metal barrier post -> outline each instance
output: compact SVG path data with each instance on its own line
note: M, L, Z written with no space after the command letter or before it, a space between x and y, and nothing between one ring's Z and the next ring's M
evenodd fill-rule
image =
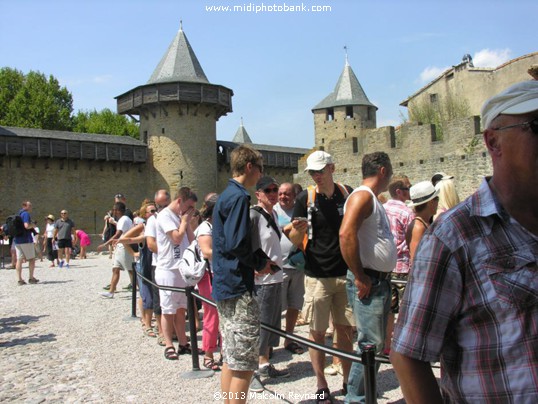
M199 366L199 359L196 329L196 322L195 318L196 314L194 307L194 297L192 293L195 287L186 287L185 292L187 300L187 309L189 324L190 341L192 360L192 371L184 373L182 377L190 379L209 377L213 375L214 371L209 369L205 370L201 370Z
M131 317L137 317L136 314L136 305L137 285L137 273L136 269L133 268L132 292L131 311Z
M362 363L364 367L365 399L366 404L377 404L376 368L375 353L376 349L375 345L365 345L362 349L362 353L361 357Z

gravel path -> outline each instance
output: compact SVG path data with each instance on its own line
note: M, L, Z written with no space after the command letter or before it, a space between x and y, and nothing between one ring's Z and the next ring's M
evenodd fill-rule
M87 260L73 260L70 269L48 268L48 261L36 262L36 276L41 281L36 285L17 286L15 270L0 269L0 402L43 403L72 403L76 402L115 403L165 403L174 401L181 403L209 403L218 402L213 396L220 391L220 374L216 373L206 378L188 379L192 374L192 361L190 356L181 356L179 361L164 360L163 349L157 345L156 338L144 337L139 320L130 316L130 292L119 293L111 300L101 298L98 294L110 280L111 271L108 256L89 253ZM280 347L274 352L273 362L277 368L288 367L292 377L267 383L265 393L249 398L249 402L280 403L313 403L307 397L315 392L315 383L308 354L293 356ZM378 377L379 403L404 402L391 365L382 365ZM344 399L341 394L342 378L328 375L329 385L336 403ZM123 272L119 287L127 286L128 278ZM306 337L307 327L298 327L296 332ZM28 279L26 264L22 274Z

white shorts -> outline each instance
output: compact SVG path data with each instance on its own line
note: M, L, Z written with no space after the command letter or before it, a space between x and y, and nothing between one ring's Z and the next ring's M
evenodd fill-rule
M28 261L35 259L36 255L35 254L35 248L33 243L26 243L22 244L15 244L17 259L25 259Z
M175 314L177 310L181 308L186 309L187 307L187 299L185 293L181 292L175 292L159 289L160 304L162 312L162 314ZM178 287L182 288L186 287L185 282L178 269L170 270L160 270L158 267L155 272L155 281L158 285Z
M133 269L132 265L134 261L134 257L123 247L117 246L115 250L112 268L118 268L121 270L125 270L132 271Z

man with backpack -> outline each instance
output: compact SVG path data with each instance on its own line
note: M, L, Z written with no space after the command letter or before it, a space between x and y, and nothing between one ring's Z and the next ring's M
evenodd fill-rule
M30 201L24 201L22 204L22 208L14 219L11 226L13 230L10 229L10 233L14 236L13 241L16 251L17 257L16 270L19 286L25 285L26 283L22 278L22 264L24 259L29 263L29 278L28 283L35 284L40 281L34 277L35 263L35 251L32 234L34 224L31 220L30 214L32 210L32 205Z
M277 223L278 217L274 211L273 206L278 203L278 195L279 183L273 178L265 175L256 184L256 195L258 203L250 209L250 216L253 251L261 250L271 260L276 263L271 273L255 277L255 298L260 308L260 321L277 329L281 328L281 298L283 274L281 269L283 265L280 241L282 235ZM263 385L259 377L270 378L281 378L290 377L288 369L278 370L269 362L271 349L279 345L279 336L262 328L260 334L259 368L251 382L250 390L256 392L263 392Z
M329 317L331 314L336 333L335 342L336 347L345 351L352 352L352 327L354 323L352 310L347 298L346 285L347 265L340 252L339 231L343 216L343 210L346 199L353 188L334 182L333 176L335 165L331 155L323 151L315 151L307 159L307 165L305 169L316 183L298 195L294 207L292 225L289 237L294 244L301 247L305 253L305 295L302 313L310 328L309 339L319 344L325 344L325 333L329 325ZM309 349L312 364L317 380L316 396L319 402L331 402L330 393L324 373L325 355L321 350ZM350 365L349 361L342 360L342 367L344 390L346 390Z

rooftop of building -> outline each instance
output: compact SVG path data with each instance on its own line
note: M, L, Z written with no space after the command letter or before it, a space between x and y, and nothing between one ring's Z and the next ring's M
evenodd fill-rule
M377 109L377 107L369 101L361 85L349 63L346 55L345 66L332 93L326 97L311 110L313 111L323 109L332 108L338 106L351 106L355 105L364 106L370 106Z

